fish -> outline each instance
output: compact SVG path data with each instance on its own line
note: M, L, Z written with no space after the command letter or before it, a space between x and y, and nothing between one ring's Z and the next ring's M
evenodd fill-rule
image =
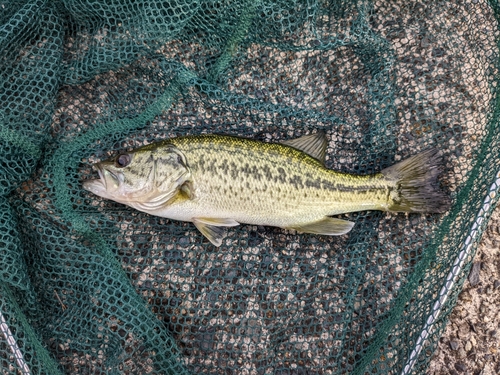
M206 134L175 137L146 145L129 152L122 152L111 158L93 165L100 178L83 181L83 188L100 197L112 200L149 214L174 220L190 222L215 246L221 246L228 227L244 224L278 227L303 233L322 235L344 235L353 229L354 222L332 216L353 212L371 210L417 213L444 213L450 206L450 198L440 187L439 177L442 172L442 153L436 148L430 148L373 174L359 175L332 170L325 167L327 140L325 132L319 132L276 143L229 135Z

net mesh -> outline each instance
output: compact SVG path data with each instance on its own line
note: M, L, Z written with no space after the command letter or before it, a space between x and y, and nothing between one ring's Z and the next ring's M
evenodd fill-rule
M270 1L140 1L0 0L0 329L0 367L2 374L189 374L399 374L414 357L409 373L424 373L472 261L475 241L436 321L430 326L427 318L475 221L481 231L498 199L499 186L493 183L500 164L498 77L500 5L495 1ZM442 149L445 161L444 187L453 198L453 207L446 215L389 214L373 211L341 215L357 224L348 235L336 237L305 235L276 228L245 225L231 228L221 247L215 249L191 224L150 216L83 191L81 181L93 177L92 164L118 152L172 136L206 133L234 134L274 142L323 129L328 137L327 167L351 173L373 173L433 145ZM421 351L413 351L423 330L429 333ZM488 209L480 211L488 193L492 198Z

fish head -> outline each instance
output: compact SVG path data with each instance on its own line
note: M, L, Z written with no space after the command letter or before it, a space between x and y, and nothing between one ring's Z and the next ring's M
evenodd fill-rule
M84 181L83 188L101 197L132 206L141 209L137 205L151 204L158 205L164 204L167 200L174 196L184 183L190 179L191 174L184 155L176 147L167 145L160 148L151 149L145 148L126 153L122 153L110 159L93 165L99 175L99 179Z

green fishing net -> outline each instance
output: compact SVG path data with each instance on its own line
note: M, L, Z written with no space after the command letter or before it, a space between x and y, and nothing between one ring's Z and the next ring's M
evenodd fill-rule
M0 374L423 374L464 281L482 231L497 200L500 186L499 28L500 4L492 0L437 1L215 0L194 1L120 0L0 0ZM349 234L338 237L307 235L276 228L245 225L231 228L219 249L210 244L192 224L151 216L82 190L82 181L97 177L91 165L119 152L173 136L206 133L234 134L266 141L279 141L319 131L327 133L327 167L356 174L372 173L432 146L442 149L444 161L442 187L452 197L453 207L444 215L396 214L368 211L339 216L357 223Z

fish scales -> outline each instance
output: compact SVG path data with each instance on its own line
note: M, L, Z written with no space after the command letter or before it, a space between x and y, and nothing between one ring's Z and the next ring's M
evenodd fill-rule
M308 155L295 149L281 144L265 143L239 138L210 136L177 138L173 142L186 156L197 186L193 196L202 196L204 207L222 211L217 214L223 216L229 211L238 211L239 219L244 220L241 216L246 216L245 222L252 224L284 226L289 218L296 222L310 222L326 216L358 209L360 203L365 204L381 200L387 193L380 179L382 175L368 176L359 176L340 173L326 169L320 162Z
M350 231L354 223L330 217L335 214L367 210L381 210L397 212L443 212L449 207L449 198L437 188L441 157L437 149L430 149L372 175L356 175L329 170L323 164L327 144L325 134L319 133L277 143L268 143L240 137L217 135L188 136L169 139L145 146L131 152L121 154L110 160L95 164L101 178L84 182L84 188L104 198L108 198L154 215L191 222L216 246L220 246L225 232L223 228L241 223L276 226L308 233L331 235L340 235Z

